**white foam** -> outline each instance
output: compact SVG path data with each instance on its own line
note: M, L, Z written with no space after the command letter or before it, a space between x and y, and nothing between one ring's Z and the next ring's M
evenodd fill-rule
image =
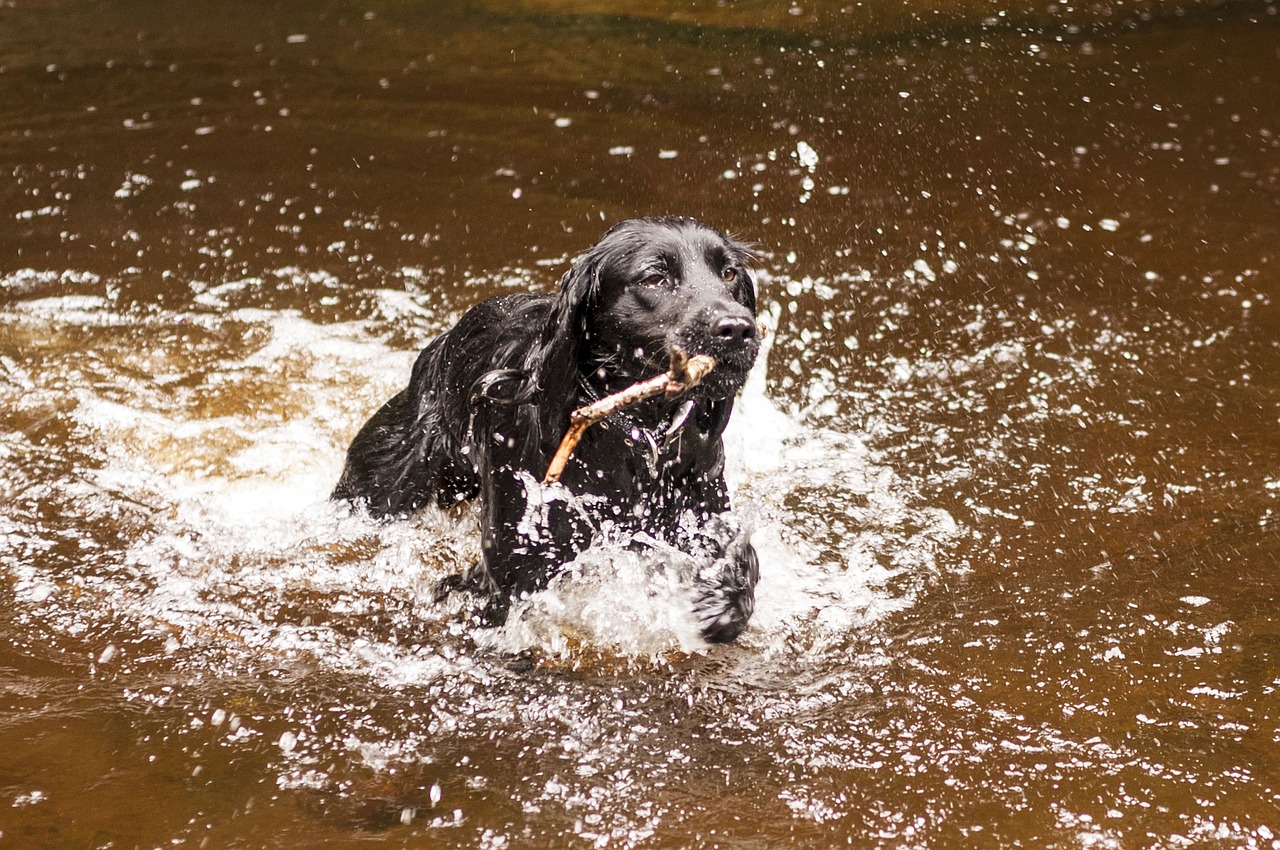
M584 649L643 659L706 651L690 612L690 568L674 556L637 554L618 544L604 544L586 553L545 591L517 603L506 627L473 631L457 607L432 602L433 583L470 566L479 555L475 513L447 515L432 511L402 523L376 523L327 501L348 441L361 422L404 383L416 352L390 349L360 323L318 325L290 312L241 309L222 314L171 315L167 321L217 328L233 322L254 329L241 338L260 340L237 359L220 359L212 372L166 375L163 388L131 367L132 351L115 351L103 361L120 364L108 387L79 386L74 418L99 457L99 467L87 471L83 503L127 499L134 514L150 509L133 541L117 557L132 578L99 588L111 606L195 653L207 652L209 662L228 652L314 658L318 663L399 683L467 673L468 662L437 655L428 642L403 644L385 634L464 630L483 648L564 658ZM728 476L739 510L755 527L754 541L763 564L756 616L741 645L771 654L810 650L838 642L852 629L910 602L910 596L886 593L883 586L901 570L930 571L933 547L955 529L946 515L905 505L892 472L878 463L856 434L836 432L777 409L766 392L766 350L750 377L727 436ZM136 321L110 312L105 302L70 296L25 303L15 308L27 322ZM52 578L28 564L19 590L32 604L59 605ZM815 543L795 526L827 523L837 517L852 529L837 549ZM382 294L388 317L420 312L402 292ZM885 530L909 523L922 530L898 552ZM227 400L212 416L206 409L211 395ZM826 494L811 505L798 495L811 491ZM53 391L35 374L36 393Z

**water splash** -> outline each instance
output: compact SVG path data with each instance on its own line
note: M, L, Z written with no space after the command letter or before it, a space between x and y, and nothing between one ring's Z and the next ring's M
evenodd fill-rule
M5 395L29 386L23 405L71 405L69 421L77 451L88 452L77 486L63 489L67 512L128 517L115 531L127 539L96 556L117 578L94 587L94 595L147 633L162 634L167 646L297 658L398 683L442 675L440 656L421 653L431 634L466 634L483 650L564 659L581 650L655 661L705 650L690 613L688 569L668 554L640 555L617 543L594 547L544 591L518 603L507 626L492 630L473 629L462 608L435 604L431 589L440 578L466 569L478 556L473 513L428 511L406 523L380 524L326 501L349 435L406 374L415 352L395 350L376 340L368 323L317 324L292 313L247 307L210 313L206 291L189 312L137 315L115 312L103 298L68 296L16 303L5 317L36 341L48 365L29 367ZM909 507L892 475L854 434L839 433L780 411L765 393L767 350L747 385L727 438L730 480L741 512L753 522L763 566L756 619L741 644L759 652L787 653L838 644L850 629L910 603L911 596L883 590L895 573L933 570L932 551L955 527L943 512ZM11 549L0 556L16 577L19 600L55 613L64 597L49 593L57 578ZM99 331L95 381L62 379L76 352L66 341L76 327ZM813 544L805 530L834 520L850 528L838 549ZM914 543L890 555L885 529L908 521L914 530ZM405 294L388 292L378 314L405 316ZM186 333L184 345L130 342L139 325L155 340ZM776 312L762 321L776 327Z

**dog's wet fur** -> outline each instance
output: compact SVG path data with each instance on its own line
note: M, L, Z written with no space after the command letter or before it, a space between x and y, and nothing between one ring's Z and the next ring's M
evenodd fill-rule
M333 497L362 505L375 517L406 515L431 502L445 507L479 497L483 557L461 584L487 597L486 620L501 623L513 598L540 589L599 533L602 524L679 548L697 561L695 615L708 642L732 642L753 615L758 555L732 514L724 478L723 430L760 347L749 249L711 226L687 217L629 219L613 227L564 274L557 295L511 294L483 301L420 352L407 387L376 412L355 437ZM659 397L628 408L587 429L560 479L575 499L550 498L539 484L576 408L667 370L670 346L716 358L717 367L696 389L675 398Z

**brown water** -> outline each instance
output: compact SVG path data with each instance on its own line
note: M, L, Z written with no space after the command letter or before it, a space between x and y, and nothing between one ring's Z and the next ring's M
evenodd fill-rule
M986 3L629 4L533 0L522 3L13 3L0 14L0 847L1101 847L1280 847L1280 271L1280 4L1108 3L1004 12ZM729 449L739 508L755 517L763 572L757 621L736 646L700 646L668 570L620 551L597 551L502 630L484 632L431 601L430 584L475 557L474 518L436 515L381 527L325 503L353 430L403 381L416 350L469 305L498 291L551 288L569 259L619 218L666 211L697 215L759 244L770 356L744 396Z

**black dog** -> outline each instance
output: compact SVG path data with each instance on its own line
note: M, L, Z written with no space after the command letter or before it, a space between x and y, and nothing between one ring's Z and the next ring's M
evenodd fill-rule
M483 557L464 583L489 597L488 621L503 622L512 597L540 589L605 527L678 548L698 563L696 613L707 641L732 642L752 617L758 556L729 512L722 439L734 402L759 349L749 250L710 226L688 217L631 219L613 227L563 275L559 295L514 294L490 299L469 310L457 324L419 354L408 386L378 411L356 435L333 497L364 504L373 516L406 514L433 501L445 507L480 495ZM669 345L717 359L717 368L692 392L669 400L661 396L622 411L586 431L560 480L573 498L539 485L575 408L667 370Z

